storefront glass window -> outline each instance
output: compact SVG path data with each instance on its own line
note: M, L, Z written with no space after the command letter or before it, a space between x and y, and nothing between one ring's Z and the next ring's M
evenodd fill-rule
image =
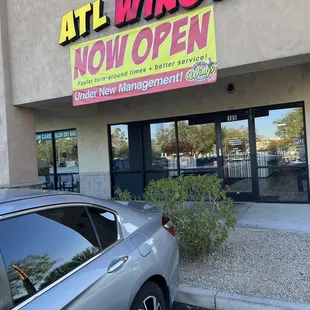
M79 192L79 171L78 152L76 130L67 130L52 132L38 133L36 134L37 146L37 155L38 163L39 181L42 185L42 189L64 190L68 191Z
M142 196L141 188L143 188L143 174L142 141L141 123L131 123L125 125L121 124L112 126L110 127L111 135L111 142L112 150L111 148L112 160L112 170L114 173L112 178L113 182L112 189L115 193L118 189L123 190L129 190L133 196Z
M152 181L170 177L204 175L218 175L222 180L222 184L229 196L236 200L253 201L266 201L305 202L309 200L308 169L303 110L303 103L291 104L206 114L195 115L154 122L144 121L111 126L111 140L112 192L119 188L123 190L127 189L135 196L142 197L145 187Z
M124 170L129 170L130 166L129 161L129 148L128 129L128 125L114 125L116 126L111 126L111 136L112 150L113 170L119 171Z
M57 173L60 174L68 174L66 173L78 174L79 172L78 151L76 135L76 131L72 131L71 136L69 131L64 132L55 132L56 149L56 153Z
M218 171L215 130L215 123L196 125L189 125L189 121L180 121L178 124L178 131L179 151L180 161L181 175L217 175Z
M150 124L150 135L151 149L152 151L151 166L147 167L151 170L170 170L177 169L177 149L175 131L175 122L167 122L163 123Z
M75 130L63 131L55 132L56 156L57 175L58 183L58 189L62 190L75 191L79 191L79 171L78 150L76 134Z
M37 154L38 168L39 176L43 176L48 175L52 173L53 175L54 171L53 164L54 163L53 154L52 137L52 133L41 133L43 134L38 134L36 135L37 147Z
M178 176L177 153L176 133L175 122L171 122L145 123L142 128L143 128L144 157L145 175L145 186L147 186L151 180L159 180L165 178Z
M266 116L256 118L256 143L259 184L259 192L262 200L271 201L308 201L308 196L307 165L304 128L303 109L300 107L296 108L269 110Z

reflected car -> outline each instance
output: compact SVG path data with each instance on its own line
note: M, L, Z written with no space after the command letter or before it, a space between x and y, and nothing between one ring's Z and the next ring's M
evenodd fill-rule
M128 159L113 159L113 170L128 170L130 168L129 161Z
M186 176L193 176L200 175L209 176L213 176L218 174L218 168L217 157L200 157L202 158L197 158L194 165L192 166L188 166L181 171L181 175Z
M168 169L169 164L169 160L166 158L162 157L160 158L153 158L152 163L152 168L155 169Z
M92 198L72 193L35 190L0 190L0 310L19 309L33 309L56 310L60 309L75 310L95 309L106 310L164 310L171 309L179 285L179 250L173 226L169 218L162 216L154 206L141 202L126 202L120 203Z
M200 167L210 167L217 166L217 157L204 157L196 159L196 165Z

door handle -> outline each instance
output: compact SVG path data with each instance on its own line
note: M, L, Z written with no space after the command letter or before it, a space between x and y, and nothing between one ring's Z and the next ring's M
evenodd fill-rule
M128 260L128 256L124 256L126 257L123 257L119 259L113 261L110 265L108 269L108 273L112 273L116 271L124 265Z

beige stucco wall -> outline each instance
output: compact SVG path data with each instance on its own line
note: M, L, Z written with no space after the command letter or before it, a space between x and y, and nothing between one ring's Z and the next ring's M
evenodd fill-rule
M77 128L78 134L78 140L80 168L82 172L109 172L109 158L107 140L107 124L185 115L220 111L301 101L305 101L306 115L306 121L310 121L310 64L248 74L221 79L217 83L151 95L129 98L124 100L101 103L80 109L71 107L68 98L67 115L72 114L69 118L65 116L59 117L63 105L59 105L59 112L56 106L48 111L37 112L37 131L71 128ZM234 83L236 90L234 94L229 94L226 89L229 82ZM307 128L308 145L310 145L310 124ZM83 118L83 114L88 116Z
M307 30L310 26L310 21L308 17L310 10L310 2L306 0L285 0L261 1L256 0L225 0L215 4L215 17L218 57L221 76L263 69L289 65L310 61L310 37ZM31 0L7 0L8 10L9 39L4 43L8 44L11 57L12 99L13 104L21 104L62 97L70 95L71 91L69 51L69 46L63 47L58 45L61 17L70 10L78 8L88 2L84 0L74 0L70 1L56 0L43 1ZM118 28L111 26L98 33L92 32L90 36L79 41L88 40L118 32ZM105 9L113 23L114 0L105 0ZM213 4L213 0L204 0L200 7ZM129 27L137 27L147 22L143 20ZM180 10L177 14L182 14L185 10ZM229 101L231 97L223 99ZM235 97L243 95L239 93ZM139 98L138 102L144 100ZM159 94L158 98L162 98Z
M8 33L5 1L0 1L0 187L7 186L14 186L36 184L38 179L37 174L36 143L34 138L35 130L35 117L32 110L13 106L12 101L11 75L10 66L10 57L7 43L8 39Z

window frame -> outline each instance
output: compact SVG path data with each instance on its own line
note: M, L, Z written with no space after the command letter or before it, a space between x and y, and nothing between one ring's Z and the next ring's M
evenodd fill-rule
M18 310L22 308L30 303L39 297L80 270L101 256L124 240L122 229L121 220L119 214L115 211L100 205L89 203L76 203L72 202L70 203L66 203L36 207L30 209L14 212L0 216L0 222L14 218L31 214L42 211L64 208L80 207L84 208L86 212L92 227L94 233L98 243L99 249L99 253L90 259L74 269L45 288L34 295L30 297L23 302L11 309L14 310ZM90 215L89 208L101 209L101 210L112 213L114 215L117 222L117 240L112 244L106 248L103 249L101 243L97 230ZM13 303L13 296L10 288L11 298ZM7 279L8 285L10 287L8 277Z
M54 186L55 186L54 190L61 190L61 188L58 188L58 181L57 177L58 173L57 160L56 161L57 155L57 149L56 140L58 140L55 136L57 133L67 131L75 131L76 135L76 137L75 135L78 151L79 149L78 131L77 128L69 128L67 129L63 129L44 131L39 131L35 133L35 138L36 136L36 135L45 134L51 134L52 149L53 163L53 178ZM78 165L78 173L75 174L79 175L80 173L80 168ZM79 152L77 152L78 158L79 161ZM38 140L36 140L37 144Z
M116 197L115 191L116 187L115 180L115 176L119 177L125 175L126 173L139 174L141 175L144 182L140 189L140 193L134 195L140 196L147 184L146 179L147 172L159 172L157 171L149 171L144 168L139 171L121 171L117 172L112 169L113 165L112 161L111 144L111 126L122 125L127 125L133 123L140 123L142 128L151 124L165 122L176 122L176 138L177 146L179 145L178 122L183 121L187 121L191 122L191 125L196 125L216 122L216 127L217 153L221 154L221 148L222 140L220 132L220 126L221 122L227 122L227 116L234 114L239 114L248 113L249 129L249 136L251 148L254 154L256 151L256 146L255 119L258 117L263 116L267 111L289 109L290 108L302 108L303 114L303 121L305 144L305 151L307 170L307 180L308 184L307 189L307 201L299 200L295 203L305 204L310 202L310 174L308 170L310 165L307 135L307 123L305 105L305 100L300 101L284 102L280 102L272 104L265 104L251 107L237 108L230 110L221 110L214 112L209 112L184 115L149 119L143 119L136 121L126 121L107 124L108 137L109 155L111 193L112 197ZM271 200L261 200L258 181L258 171L257 160L251 159L252 179L252 185L253 191L250 195L246 194L229 193L229 197L236 200L260 202L276 202ZM184 170L180 168L180 159L178 159L178 170L179 175ZM223 172L220 168L218 176L223 180ZM292 203L293 201L282 200L281 203ZM144 162L144 147L142 151L143 155L142 158ZM178 151L177 157L180 158ZM142 138L144 133L142 132Z

